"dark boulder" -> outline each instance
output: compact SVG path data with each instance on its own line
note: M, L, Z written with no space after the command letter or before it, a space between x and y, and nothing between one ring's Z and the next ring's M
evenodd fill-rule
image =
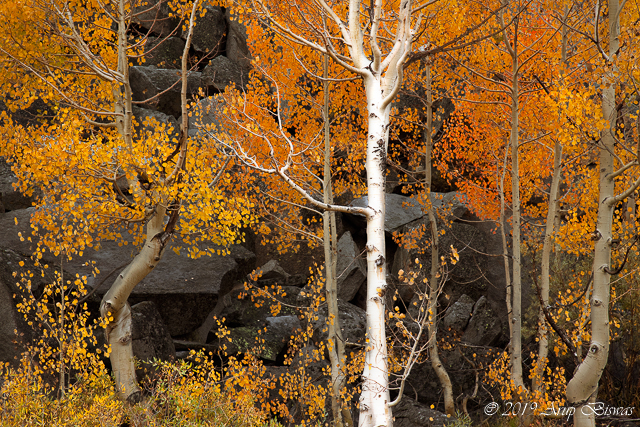
M181 115L181 74L179 70L157 68L153 66L135 66L130 68L130 82L134 101L147 101L144 105L177 118ZM200 72L190 71L188 77L187 92L189 96L197 94L198 90L202 85Z

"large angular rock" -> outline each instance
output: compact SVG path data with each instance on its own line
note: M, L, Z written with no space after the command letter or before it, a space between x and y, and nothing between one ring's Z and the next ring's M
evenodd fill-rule
M172 12L168 4L168 0L144 0L137 5L133 10L133 21L154 35L165 37L172 33L177 34L180 30L180 20L174 16L170 16Z
M252 297L251 291L247 291L243 289L234 289L223 297L222 302L223 306L218 314L216 314L218 318L225 318L225 324L230 327L249 326L264 327L266 319L273 316L272 305L277 302L269 298ZM297 311L290 306L295 306L300 289L296 287L284 286L282 288L284 295L273 295L276 299L285 303L287 305L281 305L281 309L277 316L293 316L297 315Z
M491 288L490 283L496 285L500 282L490 282L485 275L486 268L490 265L500 265L495 262L496 258L485 254L490 253L487 248L487 239L496 237L478 228L474 225L461 222L454 222L446 225L438 221L440 231L444 231L439 240L439 257L444 256L447 263L447 282L443 291L455 301L464 293L476 300ZM401 269L406 272L416 269L415 259L419 258L423 265L430 266L431 250L429 242L431 235L427 234L418 246L410 250L400 247L395 252L390 272L395 277ZM420 227L428 230L429 220L425 217L417 221L406 225L401 228L402 232L407 233ZM454 265L452 254L452 247L456 249L459 257Z
M151 66L135 66L130 68L130 81L134 101L149 101L144 104L164 113L178 118L181 114L181 78L179 70L166 69L162 69ZM187 91L189 95L196 94L201 86L201 72L191 71L188 77Z
M445 313L444 322L444 327L453 329L459 332L463 332L467 325L471 316L474 304L474 300L465 294L464 294L450 307L449 307Z
M184 251L179 255L170 248L166 249L162 258L155 269L135 287L129 299L131 304L147 300L155 303L171 335L176 336L187 334L202 324L204 320L217 304L219 297L231 291L236 283L244 281L246 275L255 269L255 255L241 246L235 244L231 248L231 254L227 256L218 255L204 256L197 259L189 258ZM88 287L97 287L96 294L99 298L106 293L116 277L112 273L122 271L140 250L132 245L132 237L124 233L124 241L100 241L100 249L87 248L81 257L75 257L71 260L65 261L65 269L88 277ZM0 244L5 247L10 247L20 254L30 255L35 244L27 239L31 234L29 223L34 208L11 212L0 215ZM87 261L93 261L101 273L94 279L92 275L92 267L86 265ZM44 259L54 266L60 260L46 253ZM21 242L18 232L22 232L25 239ZM199 249L206 249L208 245L202 244ZM111 275L103 284L103 277ZM17 218L19 225L14 225ZM212 245L212 249L220 249Z
M229 292L237 282L243 280L244 276L255 267L255 256L241 246L233 246L229 256L212 255L194 259L167 250L161 262L133 291L130 298L131 303L144 300L154 301L171 335L176 336L187 334L200 326L216 305L220 296Z
M366 328L366 315L365 311L350 303L338 300L338 306L342 335L347 345L352 344L364 344ZM313 315L310 321L313 327L313 338L314 342L318 343L322 342L326 343L328 338L328 310L326 305L320 308L318 312Z
M500 339L502 332L502 323L498 315L489 302L483 295L476 303L473 309L473 314L463 335L461 340L472 345L491 346L495 344Z
M154 119L159 124L171 125L172 129L170 132L167 132L168 139L177 145L180 133L180 126L176 118L158 111L133 106L133 112L134 116L139 125L139 132L156 132L157 126L152 125Z
M235 63L225 56L219 56L211 60L202 72L202 83L206 86L220 92L224 91L229 84L234 84L239 88L243 87L246 82L241 68Z
M219 345L229 354L250 352L255 355L262 358L273 362L284 357L284 353L288 346L292 336L302 328L297 316L278 316L265 318L265 327L261 328L256 326L245 326L237 328L230 328L228 336L219 340Z
M257 282L259 286L282 285L287 285L290 277L291 277L279 264L276 260L271 260L255 271L255 274L251 274L250 276L259 276Z
M404 396L398 405L394 409L393 413L395 421L393 425L397 427L442 427L455 422L450 418L445 414L432 409L428 406L420 403L406 396Z
M239 65L243 72L247 72L251 67L251 61L252 57L247 44L247 31L245 25L238 20L237 16L232 15L230 7L225 10L225 17L228 30L226 44L226 56L232 61Z
M338 298L344 301L351 301L355 296L362 285L366 280L367 269L366 264L360 256L360 252L349 231L347 231L339 238L337 246L337 258L336 267L338 294Z
M386 194L386 203L385 232L392 233L399 230L403 226L420 219L425 216L422 205L415 198L394 194ZM458 193L430 193L431 203L436 210L442 211L447 215L452 215L456 217L462 217L468 210L462 202ZM350 206L361 207L368 207L368 195L354 200L350 204Z
M144 58L144 62L139 61L137 65L146 66L154 66L165 69L181 69L181 59L184 52L185 41L178 37L161 38L153 37L148 37L144 49L145 53Z
M191 42L191 46L197 51L210 54L215 55L222 51L225 44L225 36L227 32L227 26L224 12L221 7L208 5L204 7L206 11L204 15L199 17L194 28ZM186 40L188 33L183 30L181 37Z
M175 347L170 335L154 303L150 301L145 301L131 306L132 318L132 344L134 356L140 360L146 362L150 362L154 359L165 360L172 360L175 356Z

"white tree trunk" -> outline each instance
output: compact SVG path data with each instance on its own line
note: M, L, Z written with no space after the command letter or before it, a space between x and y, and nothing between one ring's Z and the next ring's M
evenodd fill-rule
M613 221L613 213L617 199L615 195L614 166L615 139L614 135L616 120L616 79L613 68L605 75L602 94L602 108L603 118L609 121L609 127L603 131L601 135L598 215L595 235L597 239L594 250L593 277L593 291L591 301L591 342L587 354L567 386L567 401L576 407L573 424L577 427L595 427L595 413L585 404L596 397L600 377L607 363L610 337L609 324L610 276L608 271L610 267ZM618 0L610 0L608 13L609 17L609 56L612 57L617 53L619 45L619 7Z
M388 365L385 326L385 294L387 286L386 278L385 241L385 184L386 152L389 106L381 108L383 91L379 80L369 75L365 80L365 87L367 96L368 126L366 167L367 181L368 206L373 212L367 219L367 290L366 313L367 320L365 364L362 376L363 381L360 399L359 426L392 426L392 412L389 406L390 400L388 384Z
M161 258L165 246L160 237L164 231L165 208L159 207L147 225L147 237L144 247L133 260L118 276L116 280L107 293L103 297L100 308L101 315L108 320L106 331L107 342L111 347L110 357L115 378L117 395L124 400L134 400L139 390L136 379L131 339L131 311L127 301L130 294L136 285L153 270Z

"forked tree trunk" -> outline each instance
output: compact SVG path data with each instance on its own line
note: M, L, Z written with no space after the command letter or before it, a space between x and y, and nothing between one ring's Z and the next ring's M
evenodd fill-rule
M151 217L146 226L146 240L142 249L133 260L119 275L101 301L100 310L102 317L107 320L106 334L107 342L111 348L110 358L116 382L116 391L119 398L129 401L134 401L138 398L140 389L137 384L132 349L131 310L127 300L136 285L142 281L155 267L161 259L178 219L179 206L175 206L171 214L167 210L168 200L162 200L153 207ZM125 0L119 0L118 40L118 71L122 78L121 86L116 93L116 128L130 151L133 143L132 113L132 95L129 79L126 30L127 26ZM196 12L199 0L193 2L189 23L187 37L182 59L182 75L181 98L182 118L180 145L180 152L174 170L166 179L167 184L176 179L183 166L187 147L188 125L186 97L187 83L187 61ZM140 182L134 181L130 183L133 191L140 191Z

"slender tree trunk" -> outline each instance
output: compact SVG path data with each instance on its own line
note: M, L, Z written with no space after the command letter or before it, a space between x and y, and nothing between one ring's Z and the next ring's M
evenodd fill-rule
M517 47L517 35L513 43L512 64L513 75L512 84L512 95L511 130L510 141L511 149L512 207L512 269L513 273L512 294L512 316L510 320L513 325L513 333L511 337L511 377L515 387L525 390L523 381L522 366L521 323L522 318L521 297L522 286L521 277L521 212L519 188L519 98L519 65ZM517 34L517 25L515 30Z
M558 200L562 169L563 147L556 138L554 149L554 158L552 182L550 188L549 199L541 263L541 276L540 285L541 303L545 306L549 306L550 278L550 261L553 244L553 235L555 231L555 227L558 222L559 212ZM544 373L547 365L548 351L548 336L549 330L547 326L544 313L541 306L538 316L538 340L539 344L536 371L532 380L532 390L544 397ZM563 71L566 70L567 28L565 23L568 18L568 6L564 6L564 21L562 27L562 59Z
M427 322L429 342L429 355L432 367L438 376L444 394L445 412L451 416L455 416L455 406L452 391L452 384L449 376L439 357L437 341L437 325L439 286L438 275L440 266L439 257L439 233L433 204L429 202L428 217L430 224L432 240L431 247L431 266L429 282L429 299L427 317ZM431 75L431 63L426 60L426 73L425 80L427 95L427 121L424 135L425 141L425 191L430 202L432 180L432 129L433 117Z
M368 122L367 151L366 161L368 206L374 212L367 217L367 292L366 311L367 323L365 365L362 377L363 381L360 399L359 426L392 426L392 412L389 406L390 400L388 384L388 365L385 326L385 294L387 286L386 278L385 217L385 175L389 106L381 108L383 91L379 78L369 75L364 78L367 98Z
M575 427L588 427L595 426L595 413L586 403L596 398L599 380L607 362L610 336L609 320L610 275L607 271L611 261L611 251L613 215L616 201L613 174L614 168L616 109L616 79L613 68L605 75L602 87L602 111L604 119L609 120L609 127L602 132L600 153L599 198L593 270L593 291L591 301L591 342L588 352L567 386L567 401L576 407L574 422ZM609 55L611 59L617 52L619 47L619 0L610 0L608 4L609 28Z
M335 211L325 210L323 214L323 237L325 261L326 285L326 293L329 319L328 332L328 347L331 366L331 377L332 391L331 398L335 427L353 427L353 422L348 403L342 401L341 394L346 385L346 378L344 370L345 356L345 348L341 330L338 302L337 277L336 273L337 255L337 240ZM323 203L328 204L333 204L331 173L331 152L329 122L329 80L324 80L324 107L323 111L325 144L324 159L323 192ZM324 78L328 79L328 57L324 55Z

